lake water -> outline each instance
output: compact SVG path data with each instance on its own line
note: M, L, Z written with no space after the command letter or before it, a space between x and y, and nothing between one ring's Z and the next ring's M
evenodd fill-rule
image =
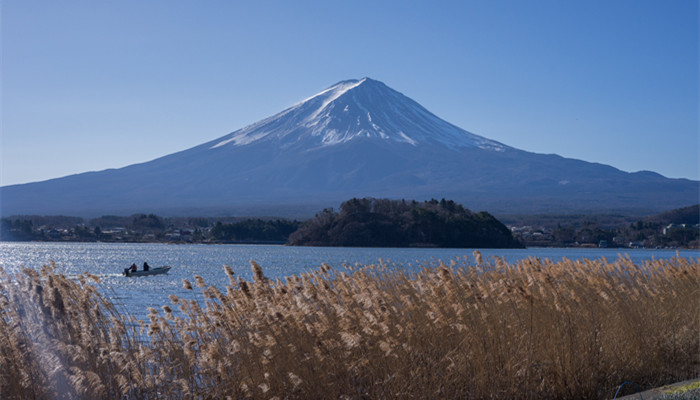
M145 315L147 307L159 308L170 303L168 295L173 294L187 298L200 295L198 291L186 291L182 286L182 280L187 279L194 283L194 275L202 276L207 284L212 284L223 290L229 281L223 270L224 264L232 267L236 274L251 281L250 260L254 260L263 267L266 276L273 279L280 278L319 268L323 262L337 269L345 265L365 265L378 263L380 259L399 268L415 270L421 265L467 257L473 261L473 249L356 248L297 247L266 245L181 245L159 244L73 243L12 243L2 242L0 246L0 266L9 272L22 266L36 268L54 261L58 267L58 272L70 275L76 275L86 271L101 276L102 282L99 286L101 292L118 304L126 306L134 315ZM499 255L511 263L531 256L558 261L563 258L574 259L584 258L595 259L604 257L610 260L617 259L620 254L627 255L635 262L653 259L664 259L676 256L676 250L620 249L569 249L532 248L528 249L490 249L480 250L485 261ZM133 278L126 278L121 275L123 269L135 262L140 268L145 260L153 267L168 265L173 267L167 275ZM678 250L679 255L686 258L700 258L700 250Z

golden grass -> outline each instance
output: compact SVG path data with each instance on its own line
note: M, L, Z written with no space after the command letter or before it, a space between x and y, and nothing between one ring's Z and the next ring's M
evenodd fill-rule
M75 281L55 273L53 266L0 274L0 397L4 399L95 398L261 398L375 399L386 398L518 398L522 399L611 398L620 382L633 381L645 388L699 376L700 367L700 260L677 258L636 265L625 257L617 260L566 260L557 263L532 258L510 265L499 259L487 264L475 253L475 263L460 259L409 274L381 264L335 272L325 264L317 271L272 281L264 276L262 267L253 262L254 281L242 280L226 267L229 283L224 292L194 276L195 284L183 282L184 287L205 294L202 303L170 295L171 304L150 311L147 321L136 321L119 311L90 284L87 273Z

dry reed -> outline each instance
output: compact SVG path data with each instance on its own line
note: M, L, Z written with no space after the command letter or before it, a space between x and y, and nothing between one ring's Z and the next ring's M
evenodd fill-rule
M254 281L236 279L231 268L224 267L230 283L223 292L195 276L196 286L185 280L184 287L204 293L202 303L170 295L171 304L150 311L147 321L138 321L118 310L88 282L96 277L85 275L74 281L54 272L54 266L0 274L0 399L96 398L249 398L253 399L290 398L368 399L381 398L507 398L540 399L611 397L620 383L631 379L643 388L699 376L700 368L700 260L677 258L635 264L630 260L564 260L558 263L532 258L510 265L499 258L487 263L476 253L474 264L465 259L425 267L418 273L410 274L382 264L336 271L324 263L320 270L273 281L264 276L263 269L253 261Z

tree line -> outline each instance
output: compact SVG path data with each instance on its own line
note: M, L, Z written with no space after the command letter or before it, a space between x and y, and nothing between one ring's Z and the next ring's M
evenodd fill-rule
M638 247L651 248L700 248L700 204L681 208L642 218L619 215L598 215L532 216L512 217L505 219L512 228L515 237L527 246L544 247L583 247L600 246L620 248Z
M338 211L326 209L304 222L279 218L203 217L163 217L153 214L137 214L129 216L109 215L91 219L67 216L13 216L0 219L0 241L151 242L210 243L287 243L296 245L351 246L387 246L486 247L539 246L545 247L598 246L604 244L608 247L647 247L700 248L700 204L642 218L616 214L584 215L537 215L508 217L504 219L513 234L506 233L507 228L487 212L475 213L450 200L433 200L425 202L366 198L360 199L355 198L344 202Z
M265 221L260 219L250 219L244 221L227 224L221 222L217 222L211 231L211 236L215 241L238 242L245 242L250 243L254 242L273 243L285 243L292 232L297 230L299 223L296 221L282 220L278 219Z
M0 241L43 241L92 242L96 241L107 242L174 242L197 243L223 243L238 242L261 243L285 243L290 233L297 229L299 222L285 219L257 218L248 219L231 217L227 218L183 217L167 218L152 214L137 214L129 216L104 216L88 220L77 217L53 216L17 216L0 219Z
M455 247L504 248L521 246L519 242L514 239L509 229L487 212L474 213L451 200L432 200L423 202L367 198L353 198L341 204L339 212L327 208L302 224L296 220L261 218L218 220L207 218L165 218L152 214L138 214L127 217L117 216L104 216L86 221L73 217L48 217L30 216L1 219L0 240L37 241L176 242L205 243L284 243L296 245L384 247Z

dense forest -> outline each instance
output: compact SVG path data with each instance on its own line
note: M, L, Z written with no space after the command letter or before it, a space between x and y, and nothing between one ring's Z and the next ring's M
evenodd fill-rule
M354 198L341 204L339 212L330 209L326 209L301 225L289 238L289 245L377 247L444 247L467 248L504 248L521 247L520 243L514 239L509 229L487 212L474 213L453 201L443 199L422 202L399 200L364 198Z

